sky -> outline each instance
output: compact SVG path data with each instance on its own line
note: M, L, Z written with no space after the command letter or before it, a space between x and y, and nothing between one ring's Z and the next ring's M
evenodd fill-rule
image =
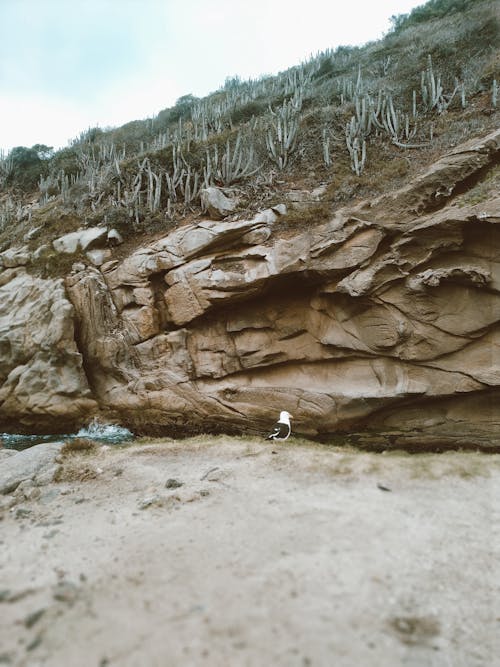
M0 0L0 149L7 151L16 146L47 145L59 149L90 127L116 127L133 120L154 117L160 110L173 106L178 98L187 94L202 97L220 88L228 77L238 76L243 80L276 73L298 64L317 52L343 45L360 45L380 38L390 29L390 16L409 12L424 0L303 0L299 3L291 0L131 0Z

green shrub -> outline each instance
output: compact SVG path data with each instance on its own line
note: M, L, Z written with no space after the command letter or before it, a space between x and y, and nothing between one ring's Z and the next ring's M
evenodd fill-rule
M451 14L466 11L483 0L430 0L427 3L416 7L408 14L395 15L391 17L392 31L396 33L400 32L406 28Z
M39 157L45 154L52 149L38 144L31 148L21 146L13 148L10 152L8 157L12 162L13 168L7 179L8 184L26 191L32 190L37 186L40 176L48 174L48 160Z
M267 109L267 103L264 101L259 102L254 100L235 109L231 114L231 118L234 123L244 123L249 121L252 117L262 115Z

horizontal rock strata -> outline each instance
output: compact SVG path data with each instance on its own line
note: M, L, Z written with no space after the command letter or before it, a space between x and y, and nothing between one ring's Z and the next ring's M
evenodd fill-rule
M278 215L261 215L250 221L206 221L182 226L121 260L94 266L77 266L62 284L45 285L22 268L5 269L0 275L6 306L0 304L0 343L2 347L0 421L35 422L39 415L71 420L98 410L138 432L185 434L195 431L262 431L282 408L294 414L294 431L322 438L350 430L396 433L398 437L460 439L467 433L492 446L500 435L500 199L492 197L472 206L457 195L475 184L474 179L499 162L500 136L499 132L458 148L402 190L350 209L339 210L328 222L284 234Z

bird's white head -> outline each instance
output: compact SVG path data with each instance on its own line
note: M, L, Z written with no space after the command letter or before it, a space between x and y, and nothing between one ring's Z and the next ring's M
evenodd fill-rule
M280 414L279 421L280 423L284 423L290 425L290 419L293 418L291 414L289 412L285 411L281 411Z

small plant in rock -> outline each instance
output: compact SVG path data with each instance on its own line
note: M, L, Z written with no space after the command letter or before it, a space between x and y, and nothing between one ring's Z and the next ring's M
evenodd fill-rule
M90 439L81 437L77 437L66 441L64 445L61 450L62 456L74 453L90 453L96 450L98 444L94 441Z

